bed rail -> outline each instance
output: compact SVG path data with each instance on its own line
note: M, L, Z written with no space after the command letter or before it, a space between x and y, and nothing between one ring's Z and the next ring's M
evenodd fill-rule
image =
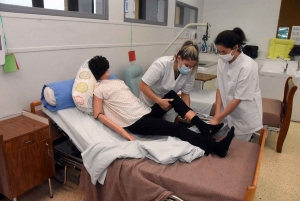
M259 142L258 144L260 145L260 150L258 158L255 172L252 185L247 187L246 194L244 201L253 201L254 199L255 194L257 186L258 179L260 167L261 162L263 154L265 144L266 136L266 131L264 128L262 129L261 130Z
M34 114L36 114L36 108L35 107L42 105L42 102L41 101L37 101L35 102L31 102L30 105L30 112Z

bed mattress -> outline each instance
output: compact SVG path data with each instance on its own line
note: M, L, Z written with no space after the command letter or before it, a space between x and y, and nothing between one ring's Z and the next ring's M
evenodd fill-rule
M42 106L42 111L56 123L69 137L78 149L82 152L91 144L98 142L122 142L127 140L100 122L89 115L85 114L80 111L75 107L62 110L58 110L57 112L51 112ZM166 141L168 136L144 136L136 135L132 134L136 140L147 141L153 140L162 141Z

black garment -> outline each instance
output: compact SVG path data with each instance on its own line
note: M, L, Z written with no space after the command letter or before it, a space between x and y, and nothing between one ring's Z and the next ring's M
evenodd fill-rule
M186 141L193 145L197 146L204 150L206 154L212 153L215 143L215 139L209 136L205 136L198 133L194 132L183 126L178 125L178 124L166 121L161 118L168 112L164 110L157 104L153 104L151 113L145 115L140 119L133 124L126 128L130 131L135 134L147 135L151 135L172 136L177 137L184 141ZM171 90L162 98L167 99L172 99L174 100L169 102L174 109L180 116L184 117L187 112L191 110L175 92Z

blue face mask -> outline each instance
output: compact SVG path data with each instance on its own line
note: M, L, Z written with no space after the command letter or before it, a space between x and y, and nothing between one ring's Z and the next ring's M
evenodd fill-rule
M184 65L183 66L178 68L178 70L181 74L185 75L189 73L191 70L192 69L190 69Z

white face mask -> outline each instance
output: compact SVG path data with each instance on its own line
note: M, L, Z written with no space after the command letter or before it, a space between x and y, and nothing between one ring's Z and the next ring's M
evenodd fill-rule
M234 57L234 55L231 55L231 54L233 50L228 54L224 55L219 55L219 57L223 60L228 62L231 61Z

